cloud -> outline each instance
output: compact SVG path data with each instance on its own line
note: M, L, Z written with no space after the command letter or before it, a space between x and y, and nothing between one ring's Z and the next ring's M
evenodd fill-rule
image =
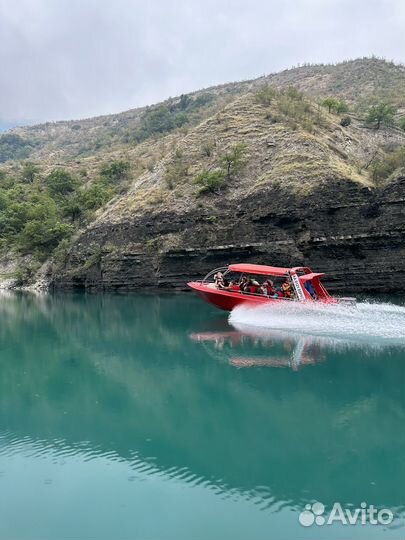
M0 120L24 122L86 117L114 112L158 101L170 96L224 82L251 78L306 62L330 62L374 54L403 62L405 52L405 3L401 0L253 0L153 0L148 3L138 0L18 0L0 0L0 21L2 78L0 88Z

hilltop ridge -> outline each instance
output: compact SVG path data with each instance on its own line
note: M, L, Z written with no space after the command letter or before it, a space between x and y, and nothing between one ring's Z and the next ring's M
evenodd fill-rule
M279 89L285 89L289 86L295 86L313 98L321 98L333 95L346 100L352 104L355 110L363 110L370 101L385 100L403 108L405 101L405 66L399 65L376 58L363 58L335 64L323 64L305 65L284 70L280 72L241 82L228 83L186 94L191 99L198 99L205 95L212 99L202 105L200 113L190 118L184 125L190 127L219 110L236 96L247 93L264 84L270 84ZM23 154L23 159L48 159L53 162L60 160L69 160L106 150L112 145L124 147L132 144L131 131L136 130L144 114L162 106L169 107L179 101L180 96L154 105L131 109L120 113L78 120L51 122L31 126L15 128L7 133L21 137L29 151ZM0 134L0 162L5 161L2 157L2 137Z

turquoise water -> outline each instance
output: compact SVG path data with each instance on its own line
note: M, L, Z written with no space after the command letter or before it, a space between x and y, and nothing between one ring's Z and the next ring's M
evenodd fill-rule
M191 295L146 296L80 295L42 296L3 294L0 298L1 423L0 428L0 539L88 539L337 540L404 539L405 510L405 350L401 322L405 321L404 308L369 306L356 313L314 313L278 315L271 325L267 313L235 312L229 325L226 314L215 310ZM336 501L351 510L364 502L393 511L394 519L390 525L301 525L298 518L307 503L323 502L326 516ZM301 324L303 320L318 322L312 326Z

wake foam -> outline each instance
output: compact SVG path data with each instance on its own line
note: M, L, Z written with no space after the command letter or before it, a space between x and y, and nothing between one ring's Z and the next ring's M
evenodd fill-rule
M405 307L387 303L361 302L354 306L340 304L334 305L302 303L275 304L256 307L238 306L230 313L229 322L234 326L250 326L317 336L328 336L340 339L353 339L357 341L379 340L391 342L405 343Z

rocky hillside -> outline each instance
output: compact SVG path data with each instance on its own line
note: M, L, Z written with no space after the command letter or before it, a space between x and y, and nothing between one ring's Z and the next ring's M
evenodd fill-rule
M290 69L253 80L236 83L230 83L189 94L183 103L179 98L171 98L164 102L155 106L133 109L122 113L75 121L52 122L33 126L17 128L0 137L0 163L17 158L44 161L51 164L57 164L76 161L97 154L102 155L112 149L131 148L140 141L138 131L149 115L159 108L163 107L186 114L182 127L184 131L220 110L233 99L265 84L281 89L293 86L303 91L314 98L333 96L349 101L355 111L365 109L373 100L383 100L404 108L405 100L405 66L398 65L375 58L364 58L333 65L307 65ZM171 130L176 125L169 122L156 132L160 135ZM7 141L10 135L16 137L14 144Z
M329 274L332 288L338 291L392 291L405 289L405 259L403 251L405 232L405 132L398 127L381 125L380 129L365 123L365 112L372 103L384 101L395 106L396 118L401 118L405 100L405 68L376 59L363 59L332 66L304 66L255 80L218 87L170 100L161 105L102 118L15 129L12 134L31 142L29 158L40 164L44 174L62 165L77 175L86 168L84 187L96 180L100 165L123 159L130 165L130 180L105 206L100 208L42 270L41 274L57 288L78 288L110 290L132 290L140 288L184 288L187 280L197 278L212 268L235 261L265 262L282 266L306 264ZM320 105L320 99L329 96L345 100L350 109L344 118ZM21 166L18 161L7 160L2 168L10 174Z

